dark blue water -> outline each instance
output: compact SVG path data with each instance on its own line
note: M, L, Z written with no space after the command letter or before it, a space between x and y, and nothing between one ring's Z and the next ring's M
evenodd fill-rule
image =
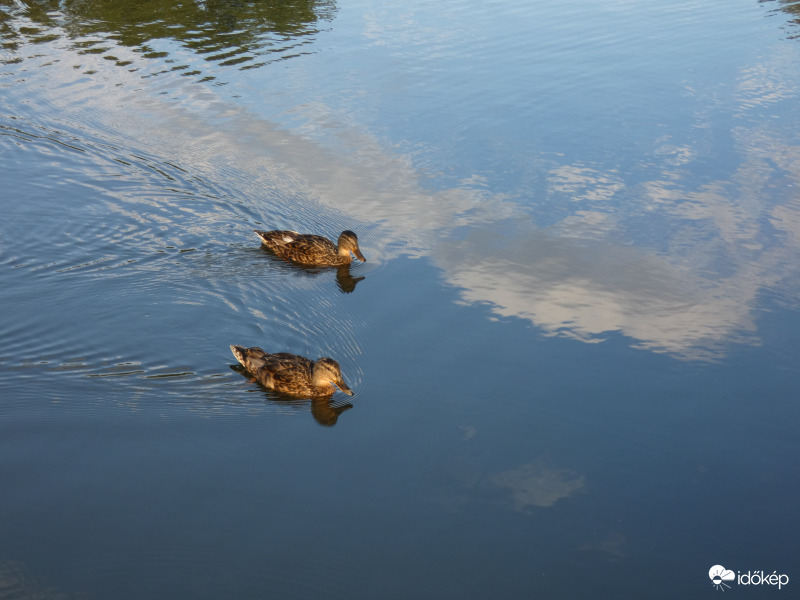
M121 10L116 3L0 2L0 598L262 598L715 597L709 568L788 574L788 587L731 585L733 595L791 597L797 575L798 416L800 184L800 55L791 4L774 2L498 3L476 7L458 3L168 3L152 0ZM235 369L230 343L337 359L355 396L291 400L261 387ZM290 228L336 237L344 228L356 230L367 261L344 274L283 264L260 248L252 229Z

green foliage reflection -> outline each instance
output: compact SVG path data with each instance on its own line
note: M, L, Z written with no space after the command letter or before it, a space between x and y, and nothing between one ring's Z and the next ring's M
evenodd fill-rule
M110 44L120 44L148 56L164 56L163 46L158 40L172 40L211 61L224 65L239 65L243 68L253 67L300 53L298 47L310 41L319 30L319 22L332 20L336 10L335 0L188 0L176 2L171 0L22 0L15 2L0 0L0 32L4 49L15 50L22 44L47 41L56 36L64 36L74 41L74 46L84 53L104 53Z

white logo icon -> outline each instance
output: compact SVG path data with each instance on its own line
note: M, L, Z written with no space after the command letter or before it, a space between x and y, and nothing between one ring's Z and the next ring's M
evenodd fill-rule
M735 573L731 570L726 570L722 565L713 565L709 571L709 577L712 581L712 585L717 589L724 591L724 587L730 588L731 586L724 582L735 580Z

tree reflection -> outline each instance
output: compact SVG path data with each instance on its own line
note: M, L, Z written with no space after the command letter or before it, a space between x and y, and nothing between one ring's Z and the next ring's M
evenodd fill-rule
M791 18L789 22L795 25L800 25L800 4L797 0L759 0L760 3L769 4L773 4L777 1L778 5L774 10L783 12L789 15ZM789 36L791 38L796 38L800 37L800 34L795 33Z
M14 47L15 38L21 37L19 29L9 26L10 16L23 17L47 30L44 36L25 35L26 40L36 42L52 38L57 29L81 46L85 52L104 53L109 42L132 48L146 56L162 57L166 54L159 40L175 40L183 47L221 65L239 65L244 69L303 53L298 47L309 42L319 30L319 22L332 20L337 8L334 0L275 0L265 1L217 0L174 2L166 0L145 0L137 2L110 0L49 0L43 1L21 0L5 9L0 1L0 18L5 47Z

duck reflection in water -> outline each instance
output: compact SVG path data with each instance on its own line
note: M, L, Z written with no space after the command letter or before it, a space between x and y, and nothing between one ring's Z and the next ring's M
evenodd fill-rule
M360 250L356 234L348 229L341 233L336 245L325 237L311 234L302 234L287 230L260 231L254 230L261 240L263 247L279 259L290 262L296 267L307 273L318 274L323 268L337 267L337 284L342 293L351 293L364 276L354 277L349 273L353 254L361 261L367 262Z
M316 422L326 427L331 427L337 423L340 414L350 409L354 406L347 401L333 401L332 397L334 389L332 385L328 385L328 390L324 395L300 394L286 391L286 385L271 386L266 383L267 378L264 371L254 367L246 367L242 360L247 360L245 355L241 360L234 350L234 355L241 364L231 365L231 369L250 380L258 384L264 390L265 396L269 402L298 406L307 404L311 404L311 414ZM281 352L277 354L263 355L273 357L290 357L310 362L307 358ZM239 346L231 346L231 351L235 348L257 355L261 348L243 348ZM344 387L343 391L349 395L354 393L343 381L339 372L339 381ZM319 359L314 365L322 361L329 361L336 364L333 359ZM256 368L252 372L250 368ZM297 391L299 388L291 388Z

